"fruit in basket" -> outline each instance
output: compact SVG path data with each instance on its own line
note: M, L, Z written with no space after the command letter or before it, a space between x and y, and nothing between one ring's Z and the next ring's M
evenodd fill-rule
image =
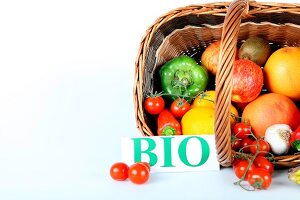
M166 109L164 109L159 115L157 119L157 127L158 125L157 134L160 136L166 136L181 135L181 126L180 124L170 111Z
M219 59L219 55L221 46L221 41L218 40L210 44L204 51L201 57L201 64L210 72L214 75L216 75L217 71L218 63ZM236 52L236 54L236 60L238 57Z
M215 106L215 92L214 90L210 90L203 93L202 93L195 98L191 106L191 108L202 107L213 108L214 110ZM230 122L232 127L234 125L236 120L235 120L238 116L238 112L236 108L232 105L231 105L230 109L231 115Z
M251 133L251 127L247 124L243 122L238 122L240 123L236 123L233 128L233 133L236 138L241 139L247 138Z
M283 95L274 93L269 93L260 96L256 99L248 104L244 110L242 114L242 118L249 120L253 132L256 137L264 137L266 129L270 126L276 124L286 124L290 126L292 130L295 130L298 126L300 122L300 115L299 111L297 107L293 101L287 97Z
M274 52L269 58L264 68L265 82L267 88L272 92L281 94L285 95L289 97L295 101L300 101L300 64L299 60L300 56L300 47L283 47Z
M219 58L219 54L220 50L221 41L215 41L206 48L203 53L201 57L201 64L210 72L215 75L216 75L218 62Z
M231 146L232 150L237 151L241 148L242 143L241 139L236 138L232 137L231 138Z
M161 96L152 95L152 96L147 97L144 102L144 107L146 111L150 114L155 115L160 113L164 108L165 107L165 103L163 97Z
M260 168L262 168L269 172L271 175L274 171L274 166L266 157L262 156L257 156L254 160L254 162L253 162L255 166L255 167Z
M183 55L172 59L162 66L159 72L161 80L161 86L163 91L170 99L174 100L179 97L185 98L186 100L191 101L193 97L197 95L201 92L205 90L208 83L208 74L205 68L197 64L197 62L192 58L188 56Z
M182 134L185 135L193 135L210 134L214 134L214 125L215 113L213 108L201 107L197 108L193 108L188 111L183 117L181 121L182 130Z
M208 91L203 92L205 93L200 93L194 100L191 106L191 108L200 107L207 107L214 108L215 106L215 92L214 90L210 90Z
M239 50L239 54L238 54L240 59L247 59L252 61L256 63L257 65L262 66L266 63L267 60L271 53L271 47L268 42L268 41L262 38L258 37L250 37L242 44Z
M260 67L252 61L240 59L234 62L233 72L232 85L233 85L232 92L232 101L240 103L246 103L252 101L256 98L257 98L261 91L263 84L263 73Z
M179 118L179 119L183 117L186 112L190 109L190 105L185 99L181 98L178 98L174 100L171 105L170 108L171 113L177 118Z
M253 156L254 155L257 153L259 154L256 156L265 156L269 153L270 149L270 147L269 143L264 140L260 138L260 139L253 141L251 145L249 147L250 152Z
M247 137L241 140L241 148L242 148L244 153L250 153L250 146L252 145L253 141L253 140L248 137Z

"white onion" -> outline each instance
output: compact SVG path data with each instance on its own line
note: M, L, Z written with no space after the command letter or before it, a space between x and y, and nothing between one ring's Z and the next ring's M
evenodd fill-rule
M292 131L289 125L285 124L276 124L267 128L265 134L265 141L267 141L270 145L272 152L277 155L283 155L287 153L289 149L289 139L292 132Z

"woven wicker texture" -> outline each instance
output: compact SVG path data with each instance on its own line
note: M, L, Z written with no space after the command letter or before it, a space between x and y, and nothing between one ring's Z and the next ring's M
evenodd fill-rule
M231 3L215 3L199 5L191 5L173 10L159 17L147 30L141 42L136 61L134 88L134 102L137 127L144 136L151 136L156 134L156 123L153 117L146 114L143 108L143 101L148 93L160 90L159 79L157 71L161 65L172 58L183 54L192 55L202 50L212 42L216 40L222 39L221 54L221 59L219 65L219 70L216 77L216 103L215 110L216 114L215 127L216 143L219 161L222 166L230 166L232 155L230 143L229 107L231 98L231 91L232 69L236 44L237 43L251 36L261 36L281 46L300 46L300 4L259 3L245 0L238 0ZM300 161L300 155L290 155L287 157L275 157L276 165L285 167L299 165Z

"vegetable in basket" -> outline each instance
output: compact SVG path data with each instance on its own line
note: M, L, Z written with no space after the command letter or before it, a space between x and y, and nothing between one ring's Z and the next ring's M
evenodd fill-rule
M188 56L183 55L175 58L169 61L163 65L159 72L161 79L161 86L163 91L169 98L173 100L179 97L183 97L190 102L193 98L201 92L205 90L208 83L208 74L205 68L197 64L197 62L192 58Z
M277 155L283 155L288 153L290 145L289 142L290 136L292 131L289 125L285 124L274 124L267 128L265 134L265 140L269 143L273 153Z
M295 131L291 133L290 142L291 147L292 147L298 151L300 151L300 125Z
M166 136L181 135L181 126L180 124L172 114L169 110L165 109L159 114L157 121L158 126L157 133L160 136Z
M156 95L152 95L146 98L144 102L144 107L146 111L150 114L154 115L159 114L162 110L163 112L164 106L165 108L165 103L163 97L155 94Z
M181 98L178 98L174 100L171 105L170 108L171 113L176 117L176 118L181 119L188 110L190 110L190 105L186 100Z

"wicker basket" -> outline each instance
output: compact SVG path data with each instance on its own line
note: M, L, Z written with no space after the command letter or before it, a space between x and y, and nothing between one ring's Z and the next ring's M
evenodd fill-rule
M231 135L230 124L230 116L229 107L231 103L231 86L233 62L237 44L241 41L251 36L258 36L266 38L270 41L282 46L300 46L300 4L261 3L244 0L237 0L232 3L215 3L199 5L193 5L180 8L173 10L158 18L155 22L146 32L142 40L136 61L134 88L134 98L137 127L145 137L155 135L156 125L154 118L146 114L143 108L143 101L148 93L156 91L160 88L157 71L162 64L170 59L183 54L195 55L206 47L212 42L221 39L221 58L219 62L218 72L215 81L216 86L215 113L216 117L215 124L215 130L216 144L219 162L223 166L231 166L233 151L232 153L230 139ZM291 155L275 157L275 166L280 167L292 167L300 164L300 154L295 155Z

